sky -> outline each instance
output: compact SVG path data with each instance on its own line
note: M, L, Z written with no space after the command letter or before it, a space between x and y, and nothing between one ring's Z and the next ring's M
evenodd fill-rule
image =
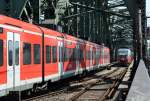
M150 0L146 0L146 16L150 17ZM150 27L150 18L148 18L147 21L147 26Z

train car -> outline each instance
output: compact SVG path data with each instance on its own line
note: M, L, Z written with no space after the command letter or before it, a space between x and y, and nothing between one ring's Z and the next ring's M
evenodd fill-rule
M23 91L32 89L33 92L38 88L43 87L43 85L48 85L49 83L57 81L77 75L81 74L87 71L91 71L103 65L107 65L110 61L109 56L110 56L109 52L109 48L90 42L62 33L49 29L41 27L31 24L15 19L1 15L0 16L0 96L6 95L12 91Z
M133 56L131 50L127 48L119 48L117 52L117 61L122 65L128 66L132 61L133 60Z

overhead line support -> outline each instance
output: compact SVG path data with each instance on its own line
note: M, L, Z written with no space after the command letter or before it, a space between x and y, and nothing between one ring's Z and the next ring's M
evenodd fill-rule
M87 6L82 4L76 3L71 2L72 5L76 5L80 7L83 7L88 9L97 11L98 12L102 12L107 13L113 15L115 15L121 17L132 18L128 15L125 15L118 13L106 10L93 7Z

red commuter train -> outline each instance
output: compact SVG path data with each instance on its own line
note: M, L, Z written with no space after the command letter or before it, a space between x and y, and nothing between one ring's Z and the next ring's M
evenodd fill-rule
M66 78L80 74L86 71L91 71L95 69L100 68L100 66L105 66L110 63L110 59L109 48L90 42L62 33L49 29L41 27L31 24L15 19L1 15L0 16L0 96L6 95L11 91L22 91L34 88L37 86L34 86L43 82L54 82Z
M131 65L131 63L133 60L133 54L131 50L132 49L126 48L119 48L117 52L117 61L121 64L119 65L123 65L128 66L130 63Z

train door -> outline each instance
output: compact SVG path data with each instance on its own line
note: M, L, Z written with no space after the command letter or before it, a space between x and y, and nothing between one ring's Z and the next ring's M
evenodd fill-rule
M64 59L63 55L63 51L64 45L62 41L58 41L58 46L59 48L58 53L59 51L58 58L59 56L58 69L58 70L59 75L60 79L63 74L63 64L64 66L63 61L63 57Z
M7 33L7 58L8 56L7 61L7 87L10 88L17 86L20 84L20 35L18 33L8 32Z

